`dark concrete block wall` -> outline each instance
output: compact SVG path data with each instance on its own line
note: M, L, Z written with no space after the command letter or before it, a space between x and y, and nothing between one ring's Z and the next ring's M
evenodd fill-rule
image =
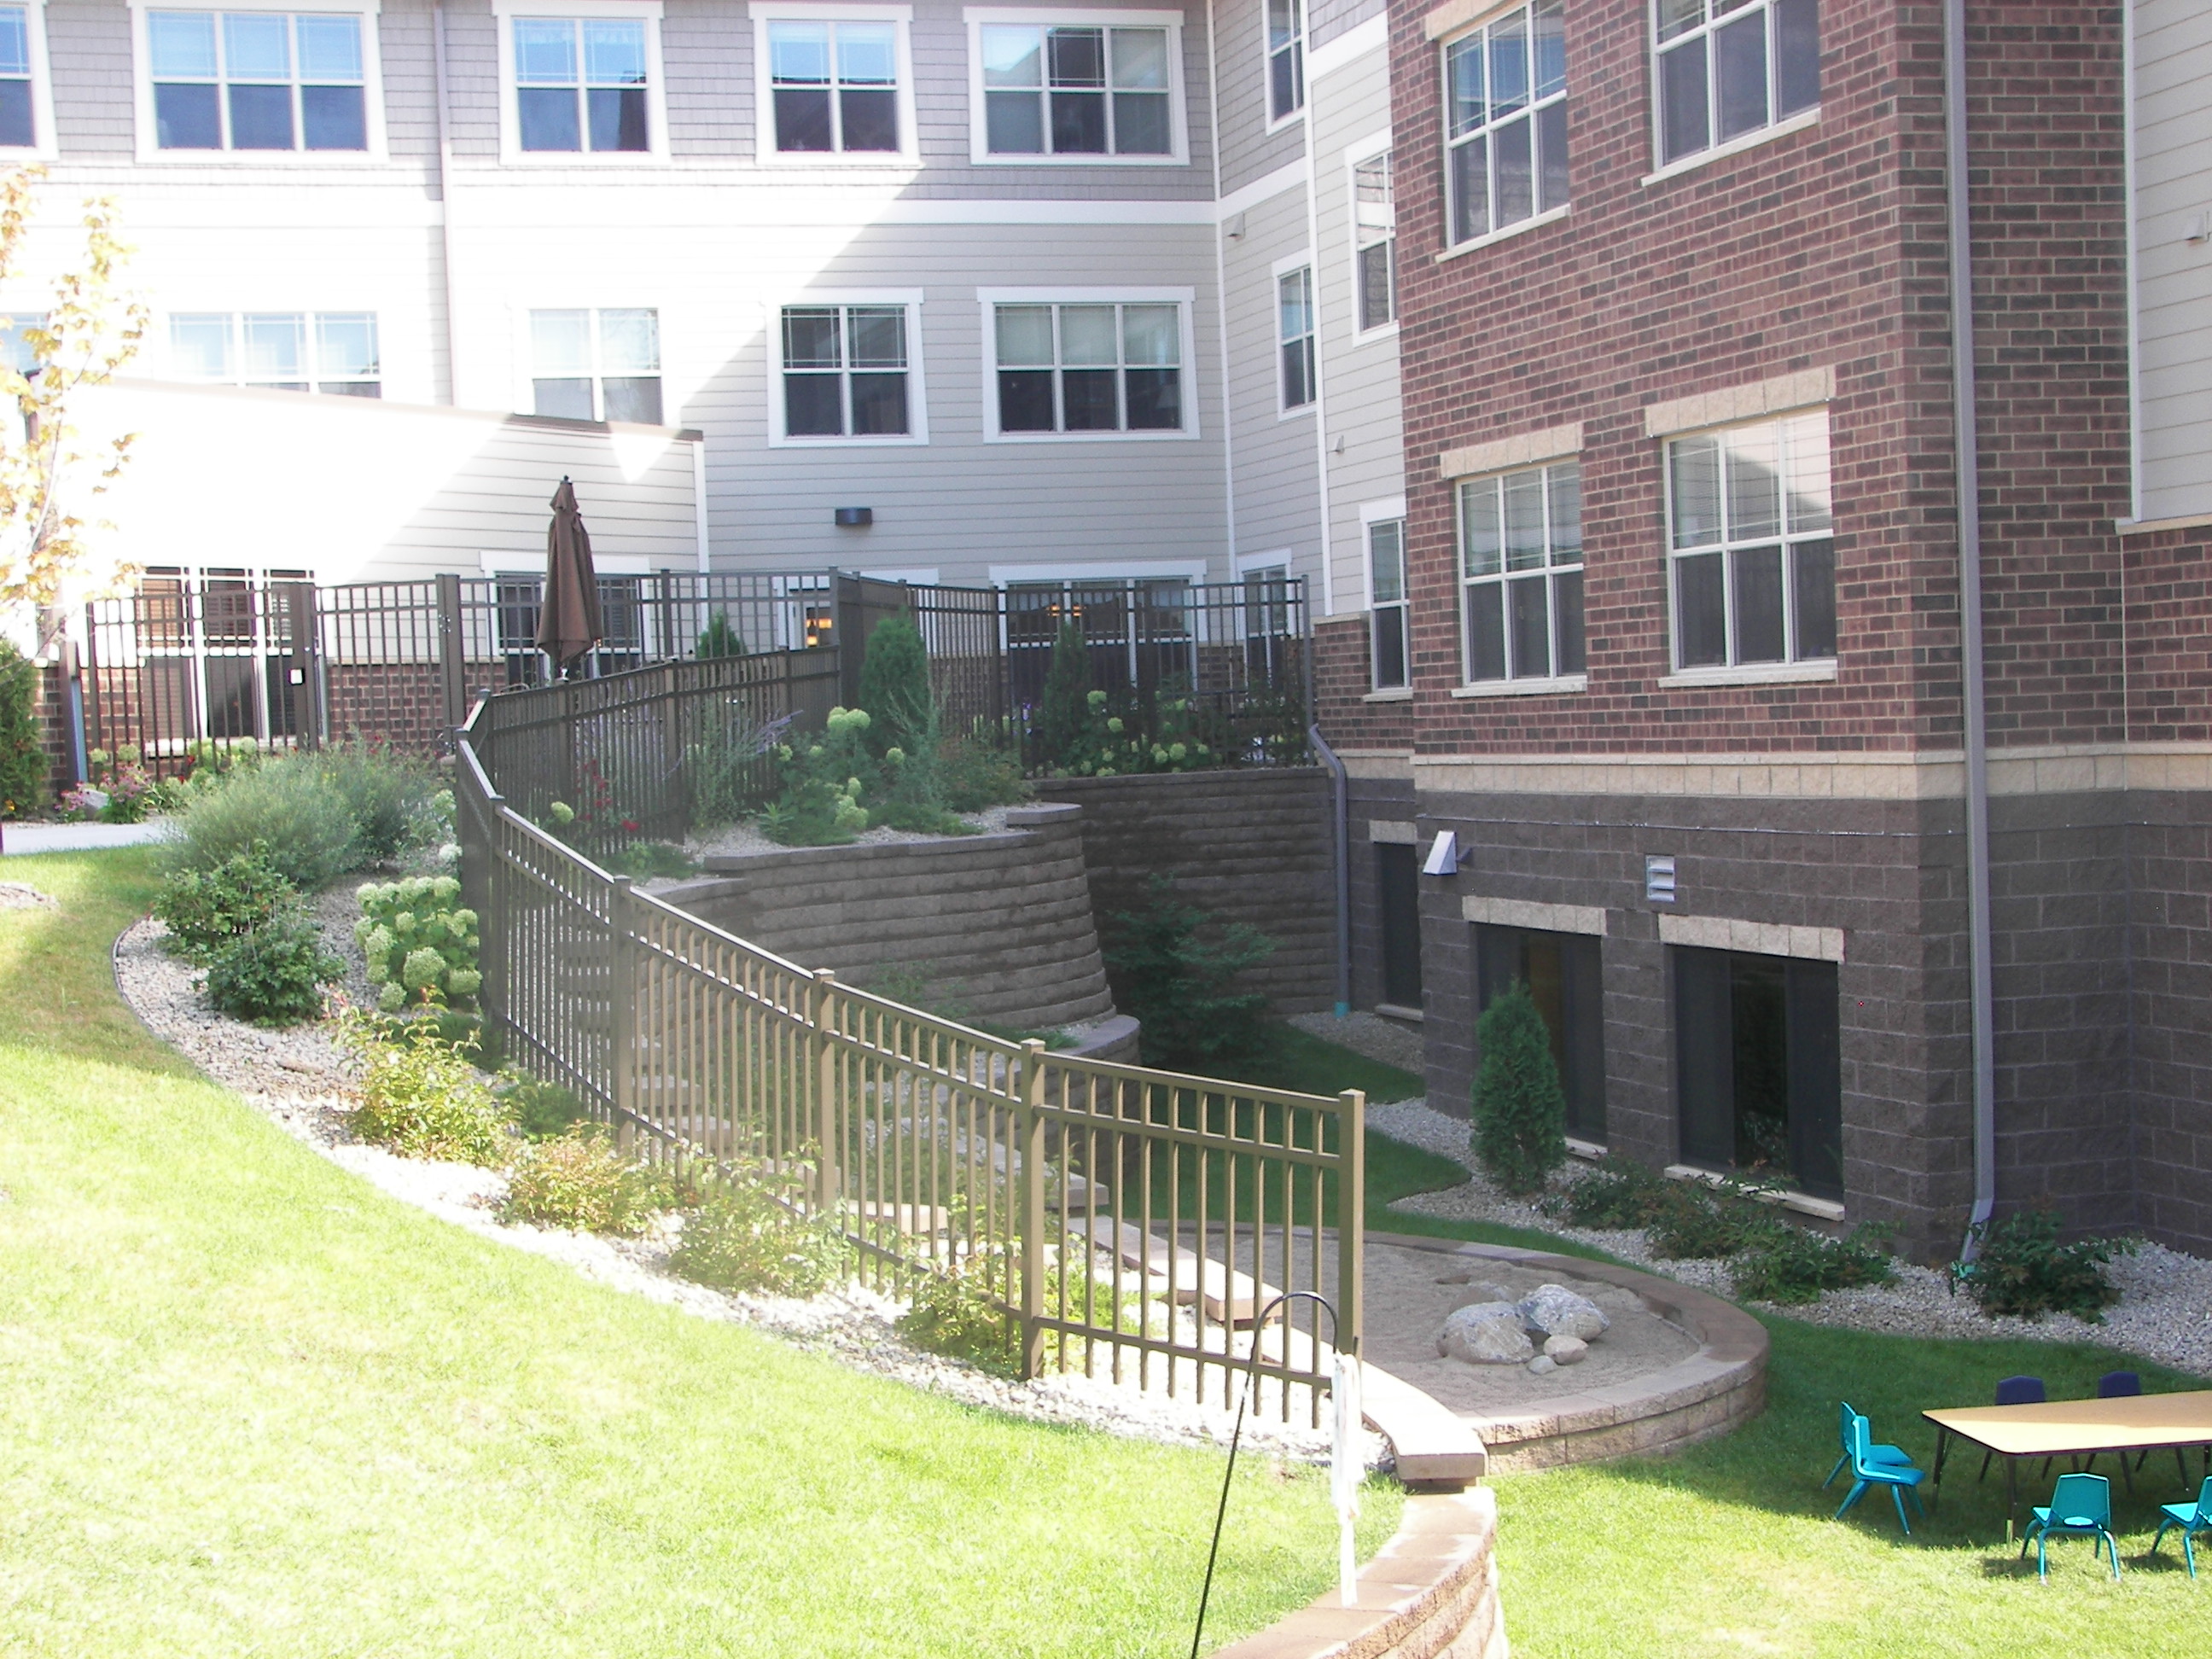
M1356 1008L1372 1008L1382 997L1382 948L1379 877L1370 825L1378 821L1404 823L1414 821L1419 810L1411 777L1370 778L1354 775L1348 781L1347 805L1350 866L1350 921L1352 966L1352 1002Z
M1149 901L1147 881L1154 872L1175 872L1177 895L1226 921L1248 922L1276 940L1275 953L1249 977L1283 1013L1327 1009L1334 1000L1335 957L1331 800L1328 775L1316 767L1048 780L1037 785L1041 799L1080 804L1085 856L1097 924L1110 945L1115 913L1140 910Z
M963 839L798 849L708 860L708 877L662 890L664 900L810 969L828 968L863 986L889 967L916 969L931 982L933 997L957 1002L968 1017L1026 1028L1046 1028L1097 1018L1113 1012L1093 918L1078 808L1042 805L1008 813L1009 832Z
M2133 1177L2136 1222L2152 1237L2212 1255L2212 793L2141 791L2129 796L2130 1000L2132 1016Z

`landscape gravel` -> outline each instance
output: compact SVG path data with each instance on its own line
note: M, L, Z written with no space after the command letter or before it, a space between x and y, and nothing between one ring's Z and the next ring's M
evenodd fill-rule
M1420 1027L1364 1011L1353 1011L1341 1016L1330 1012L1311 1012L1290 1016L1289 1024L1310 1034L1350 1048L1367 1057L1419 1075L1424 1071L1424 1043Z
M680 1218L671 1216L653 1235L627 1240L498 1220L506 1176L473 1165L405 1158L355 1139L346 1125L358 1085L351 1060L335 1046L327 1023L270 1031L229 1019L208 1004L196 970L165 952L161 923L149 917L123 933L113 951L119 991L152 1031L303 1143L392 1196L474 1233L564 1264L590 1280L703 1317L743 1324L848 1365L980 1407L1028 1419L1184 1445L1225 1445L1235 1425L1234 1408L1212 1398L1207 1405L1075 1373L1021 1382L999 1378L907 1344L895 1328L904 1304L857 1285L809 1300L725 1293L674 1276L665 1265L680 1235ZM1245 1444L1285 1459L1321 1462L1329 1455L1328 1435L1253 1413L1243 1425ZM349 930L359 908L349 884L320 896L314 907L332 950L345 959L356 1003L368 981ZM1370 1467L1383 1462L1383 1443L1370 1434L1363 1450Z
M1827 1291L1814 1304L1783 1306L1748 1301L1747 1305L1814 1323L1911 1336L2021 1339L2100 1344L2203 1376L2212 1377L2212 1261L2145 1242L2136 1255L2118 1258L2106 1271L2122 1297L2097 1325L2063 1314L2036 1319L1989 1316L1966 1295L1953 1296L1942 1271L1898 1260L1894 1285ZM1502 1194L1476 1170L1462 1186L1399 1200L1392 1207L1409 1213L1527 1228L1586 1244L1642 1268L1734 1299L1734 1282L1723 1261L1665 1260L1654 1255L1641 1230L1596 1230L1562 1224L1527 1201ZM1367 1123L1376 1132L1467 1165L1469 1125L1415 1100L1370 1108ZM1568 1180L1589 1166L1570 1165Z

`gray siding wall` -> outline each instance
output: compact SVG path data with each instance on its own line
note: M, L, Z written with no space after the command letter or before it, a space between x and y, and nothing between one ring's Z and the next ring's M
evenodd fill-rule
M1245 556L1289 550L1295 574L1312 578L1319 575L1319 458L1315 410L1282 415L1275 262L1299 254L1309 246L1305 191L1294 189L1278 195L1244 213L1245 235L1224 240L1224 305L1230 343L1229 400L1234 430L1237 554Z
M2212 244L2189 240L2198 216L2212 206L2212 11L2199 0L2139 0L2131 7L2136 88L2133 127L2136 192L2134 210L2136 251L2142 514L2149 519L2212 514L2212 474L2204 459L2212 450Z
M1309 20L1310 44L1315 48L1322 47L1371 18L1386 15L1386 0L1310 0ZM1387 99L1387 64L1385 67Z
M1293 118L1271 134L1268 126L1264 0L1223 0L1214 8L1214 43L1220 62L1218 76L1218 126L1221 152L1220 189L1224 197L1282 167L1298 161L1304 154L1304 120Z

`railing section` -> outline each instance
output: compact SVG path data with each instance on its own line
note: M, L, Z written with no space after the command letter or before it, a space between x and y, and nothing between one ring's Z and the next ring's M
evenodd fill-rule
M763 1167L795 1179L792 1206L833 1220L855 1249L866 1281L904 1291L929 1273L958 1274L1009 1316L1024 1375L1075 1371L1225 1403L1257 1346L1258 1407L1318 1425L1335 1344L1356 1352L1361 1324L1362 1097L1310 1097L1054 1054L1040 1042L1008 1042L808 971L635 890L508 809L476 752L496 702L478 708L459 749L464 882L483 918L486 1021L510 1060L574 1090L621 1136L666 1158ZM1336 1306L1334 1330L1307 1300L1257 1328L1270 1298L1287 1289L1317 1291Z

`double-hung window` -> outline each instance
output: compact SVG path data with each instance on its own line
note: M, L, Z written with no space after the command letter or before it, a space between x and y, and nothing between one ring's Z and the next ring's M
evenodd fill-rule
M1459 492L1467 682L1471 684L1559 678L1585 672L1579 464L1565 461L1463 483Z
M1268 104L1271 122L1286 119L1304 108L1306 100L1305 76L1306 26L1305 0L1266 0Z
M1675 668L1685 670L1821 661L1836 656L1837 630L1827 423L1825 411L1679 438L1668 443L1668 513Z
M1395 320L1396 258L1392 153L1388 149L1352 164L1352 184L1356 300L1358 331L1364 333L1382 327Z
M43 365L39 351L29 337L32 331L45 331L47 319L44 313L0 313L0 366L27 377L42 372Z
M0 150L52 154L52 113L48 99L42 3L27 4L0 4Z
M647 308L578 309L534 310L530 313L533 409L538 416L660 425L663 410L657 311Z
M1409 685L1408 604L1405 569L1405 524L1401 517L1372 521L1366 526L1370 605L1370 653L1372 688L1376 690L1397 690Z
M216 384L377 398L382 392L376 315L371 312L306 313L172 313L168 338L173 369L181 378Z
M902 25L890 17L774 16L763 20L774 149L781 155L840 155L869 156L900 154L908 148L904 139L905 114L902 110Z
M1566 205L1569 197L1565 40L1562 0L1540 0L1449 42L1443 49L1448 241L1458 246Z
M1144 301L1060 303L997 302L993 307L993 341L996 373L999 434L1179 432L1185 428L1183 307L1180 302Z
M983 143L975 160L1015 157L1173 159L1179 150L1173 92L1177 71L1176 29L1166 18L1131 13L1127 27L1118 18L1058 23L981 21L975 25L975 47L980 68Z
M917 435L909 302L880 303L800 303L782 307L780 320L781 436L786 439L907 439Z
M1659 160L1662 166L1742 139L1819 105L1819 0L1654 0L1653 23Z
M1316 316L1311 266L1302 265L1279 274L1276 279L1280 377L1280 409L1286 413L1311 406L1316 400Z
M365 152L371 149L369 82L373 41L365 39L368 21L360 13L207 12L151 9L143 14L155 150L164 152Z
M517 143L527 153L645 153L653 149L649 31L641 16L514 16L507 21L512 31Z

